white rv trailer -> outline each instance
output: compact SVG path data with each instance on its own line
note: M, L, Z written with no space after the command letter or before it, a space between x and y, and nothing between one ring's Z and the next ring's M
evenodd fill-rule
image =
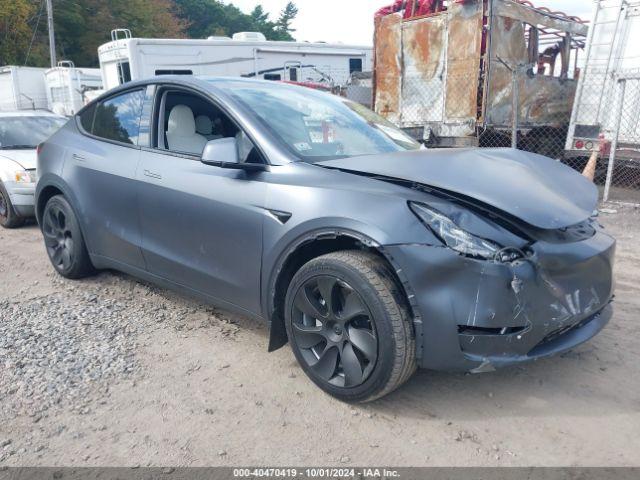
M73 116L87 101L86 92L102 89L102 79L100 69L94 68L76 68L72 61L60 61L56 67L47 70L44 74L45 78L46 92L49 105L49 109L60 115Z
M275 41L267 41L260 32L245 32L234 34L233 38L225 37L210 37L206 39L162 39L132 38L129 30L121 29L112 31L112 41L99 47L98 52L104 87L109 90L128 81L166 74L233 76L288 81L322 83L332 86L344 86L353 72L372 70L372 47L336 44Z
M623 99L619 80L627 78L640 79L640 56L637 51L640 40L640 0L595 0L594 5L594 12L587 39L585 63L581 71L571 117L565 151L565 157L584 157L589 155L601 133L611 142L617 134L618 140L619 158L640 158L640 102L638 88L629 89ZM624 115L620 116L618 107L624 105Z
M17 66L0 67L0 111L48 109L48 105L44 79L44 68L40 68Z

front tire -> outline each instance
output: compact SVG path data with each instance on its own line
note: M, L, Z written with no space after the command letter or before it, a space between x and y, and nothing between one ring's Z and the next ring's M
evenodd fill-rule
M89 257L79 224L74 212L67 200L61 195L57 195L49 199L44 210L42 220L42 231L48 256L55 270L65 278L78 279L85 277L95 272L94 268Z
M1 181L0 184L0 225L5 228L10 229L17 228L25 224L25 219L17 214L11 202L10 197Z
M308 262L295 274L289 286L285 301L285 323L290 344L299 363L309 378L327 393L345 402L354 403L371 401L388 394L404 383L416 369L415 342L409 310L402 292L385 262L375 254L359 251L342 251L321 256Z

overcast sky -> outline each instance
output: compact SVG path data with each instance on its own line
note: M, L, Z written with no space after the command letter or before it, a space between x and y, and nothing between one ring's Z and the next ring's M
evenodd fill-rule
M294 25L295 30L294 37L300 41L317 41L338 42L362 45L372 44L373 28L373 14L378 8L393 3L393 0L294 0L299 9L299 13ZM545 6L587 19L591 17L592 0L532 0L536 6ZM259 3L271 14L271 18L275 19L288 0L231 0L232 3L248 13Z

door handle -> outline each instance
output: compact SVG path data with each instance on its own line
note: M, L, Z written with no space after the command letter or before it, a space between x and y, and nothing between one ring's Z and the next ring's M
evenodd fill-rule
M158 179L162 179L162 177L161 175L150 171L145 169L144 171L144 175L151 178Z
M81 155L77 154L78 153L73 153L72 156L73 159L77 161L84 162L88 161L87 160L86 158Z

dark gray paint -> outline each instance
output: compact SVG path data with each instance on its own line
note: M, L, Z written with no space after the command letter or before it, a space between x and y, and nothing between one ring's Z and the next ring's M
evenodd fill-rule
M538 228L555 229L578 223L589 217L595 210L598 198L597 189L593 183L555 160L533 153L511 149L432 149L434 150L404 152L400 154L349 158L320 162L325 166L351 171L382 175L412 181L470 197L514 216Z
M137 176L139 223L142 236L142 249L148 270L158 276L172 278L197 291L225 299L256 314L260 312L259 296L262 235L262 225L266 211L259 206L264 204L267 186L263 181L251 179L247 172L208 166L198 161L156 152L143 151ZM168 222L174 234L166 235Z
M94 263L99 267L114 268L229 308L272 322L272 347L283 344L281 318L274 313L274 287L278 274L299 245L320 236L346 235L381 253L393 266L413 311L419 362L424 367L454 370L485 370L565 350L594 336L610 318L608 306L613 294L612 269L615 241L594 224L594 233L580 241L559 240L547 242L547 232L587 220L595 206L594 187L569 169L546 158L509 150L476 150L420 152L337 160L315 165L297 162L264 126L228 95L226 89L237 80L221 80L211 83L188 77L161 77L157 82L174 84L197 91L223 106L259 147L271 164L261 173L227 169L144 148L127 147L90 138L72 121L46 142L39 160L40 179L36 195L41 210L43 193L53 186L66 195L77 213ZM409 211L408 201L425 202L454 217L462 228L505 245L529 249L528 259L514 262L483 261L462 256L447 248ZM487 328L524 327L518 335L472 334L462 331L466 326ZM574 330L541 345L542 340L559 329L573 326ZM488 217L486 210L508 221L501 227ZM110 95L138 85L134 83L108 93ZM291 213L279 218L273 211Z
M74 193L81 201L75 205L83 219L85 239L92 250L139 268L145 268L140 247L141 239L137 213L135 206L137 201L136 184L134 178L141 150L132 147L97 141L80 135L74 143L74 148L68 148L61 177L67 183L74 186Z

